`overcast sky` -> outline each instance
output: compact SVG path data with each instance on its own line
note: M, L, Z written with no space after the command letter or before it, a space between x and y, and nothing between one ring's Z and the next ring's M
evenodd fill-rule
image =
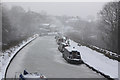
M15 6L13 5L21 6L26 10L30 9L30 10L38 12L41 12L42 10L47 12L48 14L55 15L62 15L75 16L79 16L84 19L85 19L90 15L94 16L95 18L97 14L97 11L98 13L100 9L101 10L103 6L106 2L8 2L10 3L5 3L8 7Z

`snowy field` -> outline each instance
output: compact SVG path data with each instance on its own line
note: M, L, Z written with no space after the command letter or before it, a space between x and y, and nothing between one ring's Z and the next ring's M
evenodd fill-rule
M35 35L29 38L25 41L24 41L20 44L19 45L12 48L11 48L3 53L4 55L5 56L0 56L0 79L4 78L6 69L10 61L18 51L28 43L38 37L38 34Z
M75 42L71 40L70 39L70 44L71 46L69 47L75 47L78 51L79 49L79 51L81 54L82 59L84 62L85 63L89 65L91 67L92 67L98 71L102 73L111 77L112 78L118 78L118 61L111 59L110 59L102 54L85 46L77 46L79 45Z

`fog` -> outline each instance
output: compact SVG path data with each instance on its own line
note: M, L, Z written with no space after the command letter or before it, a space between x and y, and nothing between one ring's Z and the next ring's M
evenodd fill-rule
M3 7L2 12L3 13L2 18L3 18L2 23L3 23L2 26L3 48L4 50L16 45L22 41L35 34L37 34L42 35L40 36L46 35L49 33L55 32L63 34L68 37L74 40L79 43L84 43L88 45L92 45L109 50L115 52L117 52L117 25L117 21L116 16L114 16L113 14L117 15L116 11L117 9L117 3L96 2L71 2L73 3L67 2L50 2L26 3L27 2L21 3L23 2L16 3L10 2L12 3L3 3ZM113 13L110 13L103 9L109 8L107 9ZM105 19L109 19L109 17L113 20L111 21ZM110 16L106 15L109 14Z
M11 3L5 3L10 9L11 7L16 5L18 6L22 6L27 12L27 10L31 10L37 12L45 11L46 12L51 15L56 15L60 16L64 15L71 16L79 16L84 19L86 19L90 16L94 16L93 17L95 20L97 16L97 14L99 11L100 10L101 10L103 6L106 2L37 2L39 3L35 2L16 2L18 3L14 2L9 2Z

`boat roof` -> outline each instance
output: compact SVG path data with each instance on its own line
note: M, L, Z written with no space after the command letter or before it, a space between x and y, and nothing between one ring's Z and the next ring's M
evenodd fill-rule
M70 52L75 51L79 52L76 48L71 46L66 46L68 47L64 47Z
M28 75L24 75L24 78L40 78L40 75L30 74L26 74Z
M64 42L61 42L61 44L66 45L68 45Z

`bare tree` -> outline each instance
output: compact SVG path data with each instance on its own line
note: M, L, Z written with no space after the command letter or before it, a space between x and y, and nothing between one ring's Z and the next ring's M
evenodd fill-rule
M117 52L116 49L117 51L118 39L118 2L110 2L106 4L100 12L99 15L100 13L100 17L101 21L100 22L102 23L102 27L101 25L100 28L102 31L101 30L103 38L103 39L110 48L112 50L116 52Z

